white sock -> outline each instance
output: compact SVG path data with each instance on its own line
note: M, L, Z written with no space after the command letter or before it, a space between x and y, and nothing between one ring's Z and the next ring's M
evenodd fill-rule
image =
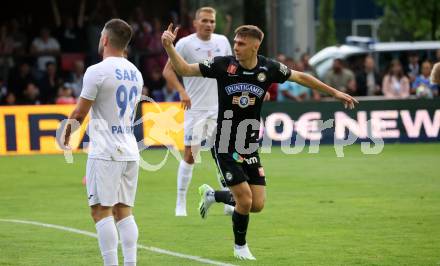
M121 220L116 224L118 229L121 242L122 250L124 258L124 266L136 266L137 252L138 228L133 215L131 215Z
M118 235L113 216L109 216L104 218L97 222L95 226L97 231L99 245L104 262L104 266L118 265L118 257L117 253L118 241Z
M191 182L193 169L194 165L193 164L189 164L183 160L182 160L179 165L177 180L177 205L182 205L186 206L186 196L190 182Z

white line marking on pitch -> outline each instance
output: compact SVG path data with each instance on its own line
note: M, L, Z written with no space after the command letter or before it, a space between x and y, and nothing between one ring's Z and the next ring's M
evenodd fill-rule
M146 250L157 253L164 254L181 258L192 260L199 262L213 265L230 266L234 266L236 265L221 262L203 258L198 256L189 255L181 253L171 251L159 248L146 246L138 244L138 248ZM42 223L34 221L19 220L11 219L0 219L0 222L27 224L43 227L56 229L70 232L83 235L89 236L97 239L97 234L90 232L69 227L51 224Z

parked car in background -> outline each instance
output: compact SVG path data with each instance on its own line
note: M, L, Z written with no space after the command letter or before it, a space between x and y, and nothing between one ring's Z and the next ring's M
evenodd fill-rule
M428 41L406 42L377 42L373 39L367 37L349 36L346 39L346 44L335 46L326 47L311 57L309 62L314 68L319 78L323 79L327 72L331 67L335 58L343 59L346 63L348 68L356 71L362 68L363 62L366 55L371 54L374 58L380 73L383 74L390 62L394 59L399 59L404 66L408 63L408 55L414 53L418 53L421 62L427 59L435 59L436 51L440 49L440 41Z

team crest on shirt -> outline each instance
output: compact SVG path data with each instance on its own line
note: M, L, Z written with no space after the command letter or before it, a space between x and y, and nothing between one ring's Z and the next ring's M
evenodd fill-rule
M243 92L242 95L238 96L233 96L233 100L232 102L233 104L237 104L240 108L245 108L249 106L250 105L254 105L255 103L255 97L249 97L249 92Z
M266 81L266 77L267 78L265 73L264 72L260 72L257 76L257 80L261 82L262 82Z

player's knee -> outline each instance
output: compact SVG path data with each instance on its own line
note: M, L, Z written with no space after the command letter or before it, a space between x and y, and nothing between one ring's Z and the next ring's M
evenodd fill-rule
M105 208L98 206L93 206L91 209L91 216L95 223L108 216L111 216L112 214L112 209L110 208Z
M96 223L100 220L102 219L102 215L101 214L97 208L92 208L91 211L91 216L95 223Z
M251 210L252 204L252 197L250 196L241 196L236 199L236 208L237 206L240 210L241 209L248 211Z
M125 218L123 215L114 208L113 210L113 214L115 221L119 221L123 219L124 218Z
M263 210L264 206L264 201L253 201L252 205L251 212L261 212Z
M120 203L117 203L112 209L113 215L115 219L115 221L120 221L129 216L133 214L132 213L131 207L128 206Z

